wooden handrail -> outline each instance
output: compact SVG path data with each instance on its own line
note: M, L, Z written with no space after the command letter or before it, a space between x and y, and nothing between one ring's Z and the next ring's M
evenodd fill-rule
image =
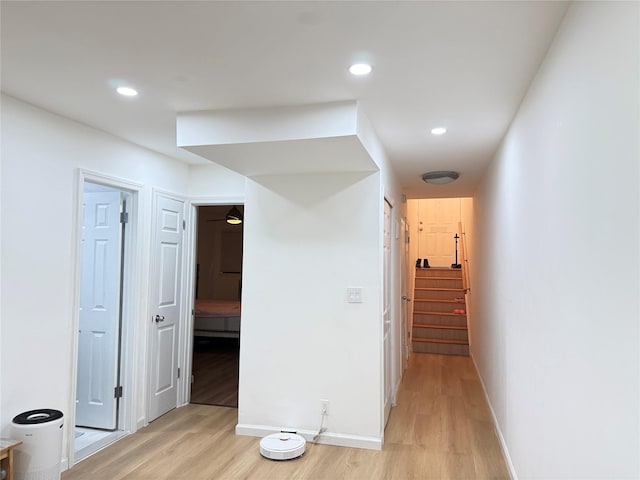
M466 236L464 232L463 233L462 223L458 221L458 232L461 240L460 243L461 262L463 287L466 293L470 291L470 286L468 276L468 262L466 248Z

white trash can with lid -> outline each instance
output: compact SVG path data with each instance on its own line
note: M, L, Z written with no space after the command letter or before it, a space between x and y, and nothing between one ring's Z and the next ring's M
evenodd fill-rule
M60 410L46 409L25 411L14 417L11 426L11 438L24 442L14 450L14 480L59 480L62 449L63 421L63 414Z

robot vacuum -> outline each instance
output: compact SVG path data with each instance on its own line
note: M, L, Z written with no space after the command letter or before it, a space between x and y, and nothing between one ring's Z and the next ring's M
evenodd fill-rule
M302 436L292 433L283 432L269 435L263 438L260 442L260 454L264 457L273 460L290 460L301 456L305 451L306 441Z

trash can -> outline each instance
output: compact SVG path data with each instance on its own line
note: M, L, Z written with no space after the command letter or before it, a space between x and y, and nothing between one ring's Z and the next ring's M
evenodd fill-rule
M62 449L63 427L63 414L60 410L46 409L25 411L14 417L11 426L11 438L24 442L14 450L14 480L59 480Z

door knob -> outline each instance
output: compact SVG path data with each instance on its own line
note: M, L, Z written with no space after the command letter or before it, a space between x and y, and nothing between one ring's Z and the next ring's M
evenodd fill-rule
M402 300L408 301L412 300L410 298L406 296L402 296Z
M160 315L156 315L155 318L155 322L157 323L161 322L165 320L165 317Z

